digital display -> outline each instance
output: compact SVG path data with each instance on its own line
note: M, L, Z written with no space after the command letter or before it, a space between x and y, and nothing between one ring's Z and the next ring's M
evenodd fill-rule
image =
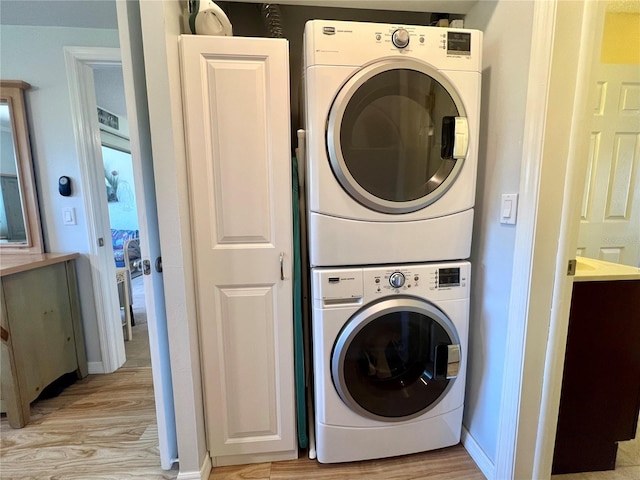
M448 32L447 39L447 53L449 54L470 55L471 51L471 34L463 32Z
M438 270L438 287L459 286L460 284L460 268L446 268Z

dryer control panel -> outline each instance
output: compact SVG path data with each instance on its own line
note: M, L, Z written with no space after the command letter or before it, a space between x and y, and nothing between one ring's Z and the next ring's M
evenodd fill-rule
M411 295L438 300L468 298L471 266L469 262L447 262L449 263L404 265L393 266L333 269L329 268L313 268L312 273L312 284L314 301L321 301L325 306L364 302L380 297L398 295Z
M413 58L425 61L439 70L454 70L480 72L482 67L482 32L478 30L397 24L388 24L323 20L311 20L305 24L304 41L304 55L305 69L315 65L336 65L355 66L364 65L376 59L396 56Z

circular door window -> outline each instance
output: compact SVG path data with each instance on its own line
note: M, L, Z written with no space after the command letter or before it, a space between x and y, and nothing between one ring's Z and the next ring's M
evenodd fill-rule
M341 399L353 410L366 417L384 421L399 421L411 419L426 412L435 406L449 390L457 375L461 356L458 337L452 323L444 313L428 302L412 297L395 297L368 306L356 313L347 323L337 338L331 358L331 369L334 385Z
M418 210L436 201L452 184L462 166L462 161L452 156L452 145L457 134L456 119L464 119L466 124L465 111L461 100L453 87L444 76L427 65L416 61L395 59L377 62L360 70L346 82L332 105L327 125L327 148L331 166L339 182L350 195L368 208L385 213L405 213Z

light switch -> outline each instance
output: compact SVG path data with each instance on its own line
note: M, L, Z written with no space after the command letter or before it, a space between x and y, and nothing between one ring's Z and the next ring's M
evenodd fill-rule
M516 222L517 210L518 194L502 194L501 199L501 204L500 223L507 224L515 224Z
M76 218L75 208L69 207L71 208L63 208L62 213L63 211L63 224L66 225L77 225Z
M512 200L510 199L506 199L503 203L502 217L505 218L509 218L511 217L512 207Z

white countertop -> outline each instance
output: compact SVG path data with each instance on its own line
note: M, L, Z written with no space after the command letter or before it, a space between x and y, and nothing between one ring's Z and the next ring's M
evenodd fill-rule
M623 280L631 280L636 279L640 280L640 268L626 265L618 264L590 258L576 256L577 266L574 282L585 281L600 281Z

